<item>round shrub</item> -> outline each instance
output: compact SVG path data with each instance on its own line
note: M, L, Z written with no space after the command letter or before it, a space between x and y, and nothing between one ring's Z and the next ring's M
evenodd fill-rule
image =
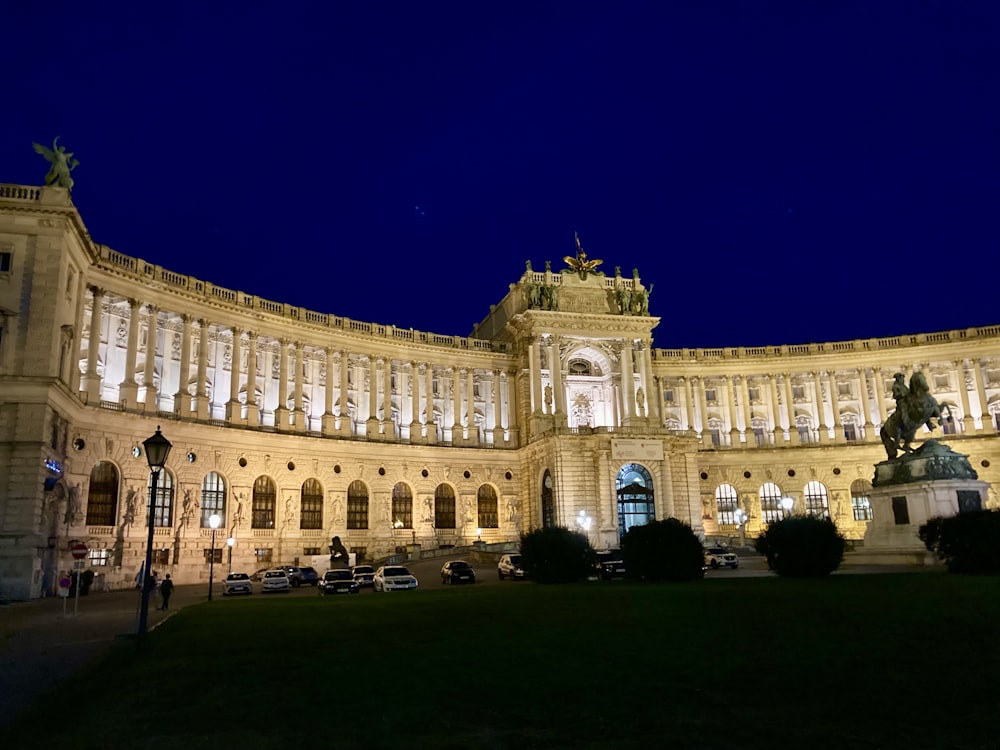
M649 581L685 581L700 578L704 575L704 554L701 542L688 524L676 518L670 518L659 521L652 521L644 525L632 527L624 536L621 544L622 556L628 578Z
M770 523L755 542L755 549L766 557L769 567L779 575L789 577L822 577L828 575L838 568L843 559L846 541L831 520L807 516L797 516Z
M956 516L932 518L918 529L918 536L925 544L946 566L949 572L963 574L1000 574L1000 510L993 509L960 513Z
M540 583L565 583L574 582L593 575L597 561L596 554L586 536L581 533L562 527L555 526L536 529L521 535L520 541L521 564L528 578Z

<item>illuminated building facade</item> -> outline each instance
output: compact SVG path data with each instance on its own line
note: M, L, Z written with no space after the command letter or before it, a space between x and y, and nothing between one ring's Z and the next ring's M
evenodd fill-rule
M653 518L678 517L706 536L735 535L743 513L747 537L787 511L830 516L850 539L861 540L870 516L872 466L885 458L877 429L893 409L893 373L924 370L934 396L950 409L947 442L970 459L982 479L995 484L1000 447L1000 326L823 344L671 350L655 349L648 291L636 273L602 275L579 252L561 271L524 271L469 337L441 335L342 318L252 296L147 263L93 241L65 189L0 185L0 432L5 450L0 463L0 594L20 600L51 593L57 573L70 568L69 541L87 542L90 565L107 587L131 586L145 555L150 473L141 443L159 427L174 447L158 485L154 511L154 566L181 584L207 580L210 556L222 564L224 544L210 550L209 516L220 514L235 569L249 570L324 554L333 535L349 549L372 560L400 550L515 541L519 532L550 523L582 529L597 547L615 545L625 529Z

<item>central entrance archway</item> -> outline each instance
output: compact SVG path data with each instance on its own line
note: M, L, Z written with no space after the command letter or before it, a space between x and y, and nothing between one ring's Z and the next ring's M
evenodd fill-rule
M619 541L631 527L646 524L655 519L655 510L652 477L646 468L639 464L630 463L622 466L616 478L618 518L618 531Z

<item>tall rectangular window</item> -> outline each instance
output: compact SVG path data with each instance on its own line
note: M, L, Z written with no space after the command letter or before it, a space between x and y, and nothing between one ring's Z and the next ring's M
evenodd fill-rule
M368 529L368 501L367 497L362 498L349 496L347 508L347 529Z

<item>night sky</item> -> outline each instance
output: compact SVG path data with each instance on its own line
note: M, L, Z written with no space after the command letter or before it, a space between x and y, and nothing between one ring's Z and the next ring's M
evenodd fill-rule
M497 2L136 3L18 2L3 10L3 115L0 119L0 182L41 185L48 166L30 145L60 140L79 160L73 197L93 238L121 252L222 286L326 313L445 334L467 335L532 262L536 271L575 252L574 232L606 273L639 271L660 324L653 334L658 347L795 344L1000 324L996 274L1000 225L1000 3L875 1Z

